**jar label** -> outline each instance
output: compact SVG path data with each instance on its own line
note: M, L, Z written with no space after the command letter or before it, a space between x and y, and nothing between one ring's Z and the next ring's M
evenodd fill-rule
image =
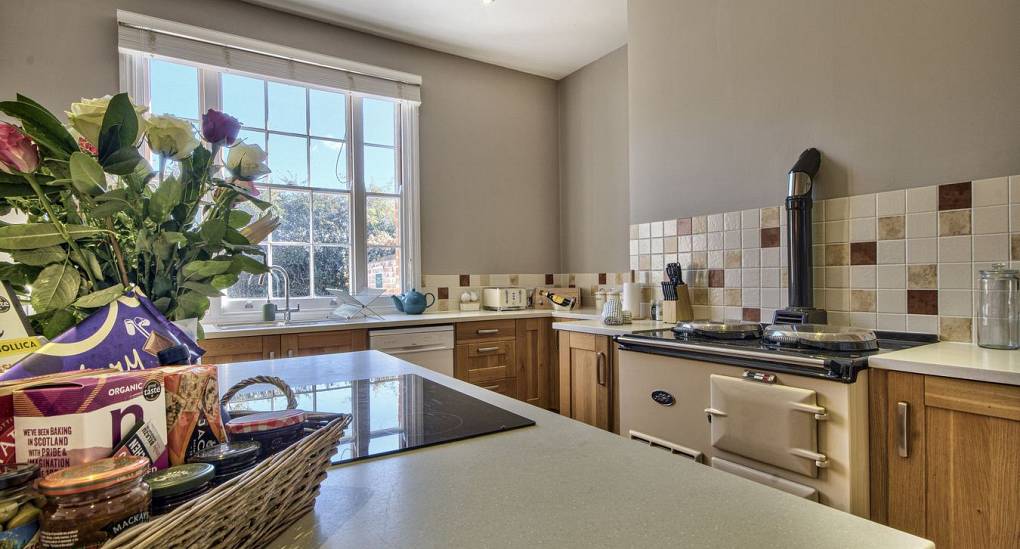
M119 534L128 528L135 525L147 522L149 518L149 514L148 509L113 522L102 528L111 538Z

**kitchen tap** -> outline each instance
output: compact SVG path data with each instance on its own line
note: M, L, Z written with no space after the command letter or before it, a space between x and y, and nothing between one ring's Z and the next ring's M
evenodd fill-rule
M289 276L286 270L279 266L273 265L268 273L261 274L258 280L259 284L266 283L267 277L271 286L274 272L283 279L285 304L283 309L276 308L275 312L280 312L284 313L284 323L290 322L292 313L300 311L300 304L297 304L293 310L290 306L290 285ZM270 301L268 288L267 287L267 303Z

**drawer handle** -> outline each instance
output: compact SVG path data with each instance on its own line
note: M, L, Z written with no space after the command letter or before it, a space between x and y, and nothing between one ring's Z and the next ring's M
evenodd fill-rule
M901 401L896 404L897 412L897 452L900 458L909 458L909 403Z
M489 386L484 386L481 388L488 390L496 392L498 392L499 386L500 385L493 385Z
M479 353L488 353L495 352L501 349L499 348L501 347L484 347L482 348L478 348L477 351Z
M288 358L293 357L295 353L293 349L289 349L287 352L287 354Z
M603 352L596 353L597 364L597 381L599 385L606 386L608 381L608 373L606 365L606 354Z
M270 351L268 354L268 358L271 359L275 359L275 353L274 351Z
M479 329L475 331L479 335L490 335L499 333L499 329Z

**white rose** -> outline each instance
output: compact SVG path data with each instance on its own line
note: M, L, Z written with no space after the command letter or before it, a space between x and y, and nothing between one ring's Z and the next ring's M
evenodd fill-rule
M151 116L148 120L148 127L146 136L149 147L155 153L176 160L181 160L189 157L194 150L200 143L196 136L195 130L191 123L185 120L171 116Z
M251 181L271 172L266 164L267 154L257 145L243 143L230 147L224 167L236 178L245 181Z
M87 99L83 98L80 102L72 103L70 111L65 111L70 124L73 128L91 144L98 147L99 143L99 135L108 106L112 96L107 95L100 98ZM142 116L148 109L143 106L133 105L138 122L138 133L133 141L136 145L140 143L146 128L146 121Z

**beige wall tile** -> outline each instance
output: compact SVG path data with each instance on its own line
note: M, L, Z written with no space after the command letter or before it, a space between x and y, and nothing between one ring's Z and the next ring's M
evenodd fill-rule
M973 207L977 207L999 205L1006 205L1009 201L1009 190L1008 177L1000 177L991 179L975 180L972 184L972 203Z
M742 256L740 250L727 250L725 253L724 267L728 269L736 268L740 268L742 264L741 258Z
M828 244L825 248L825 265L830 266L834 266L849 265L849 244Z
M692 234L701 234L707 232L707 216L697 216L692 218Z
M761 228L766 228L779 227L780 223L779 207L768 207L760 209L761 215L761 222L760 224Z
M971 234L971 210L965 209L963 210L952 210L939 212L938 229L939 236L954 236L967 235Z
M850 299L850 310L860 312L876 312L877 295L875 290L851 290Z
M972 319L968 317L939 317L939 335L940 339L945 341L968 342L972 341Z
M878 240L892 240L905 238L905 216L900 215L877 218L877 236Z
M876 194L876 216L882 216L901 215L905 213L905 206L906 194L904 190L893 191L880 193Z
M974 208L973 229L973 234L984 234L1003 233L1009 231L1009 217L1008 206L1005 205Z
M934 289L938 287L937 282L937 266L934 264L924 264L920 265L909 265L907 268L907 285L908 289Z

